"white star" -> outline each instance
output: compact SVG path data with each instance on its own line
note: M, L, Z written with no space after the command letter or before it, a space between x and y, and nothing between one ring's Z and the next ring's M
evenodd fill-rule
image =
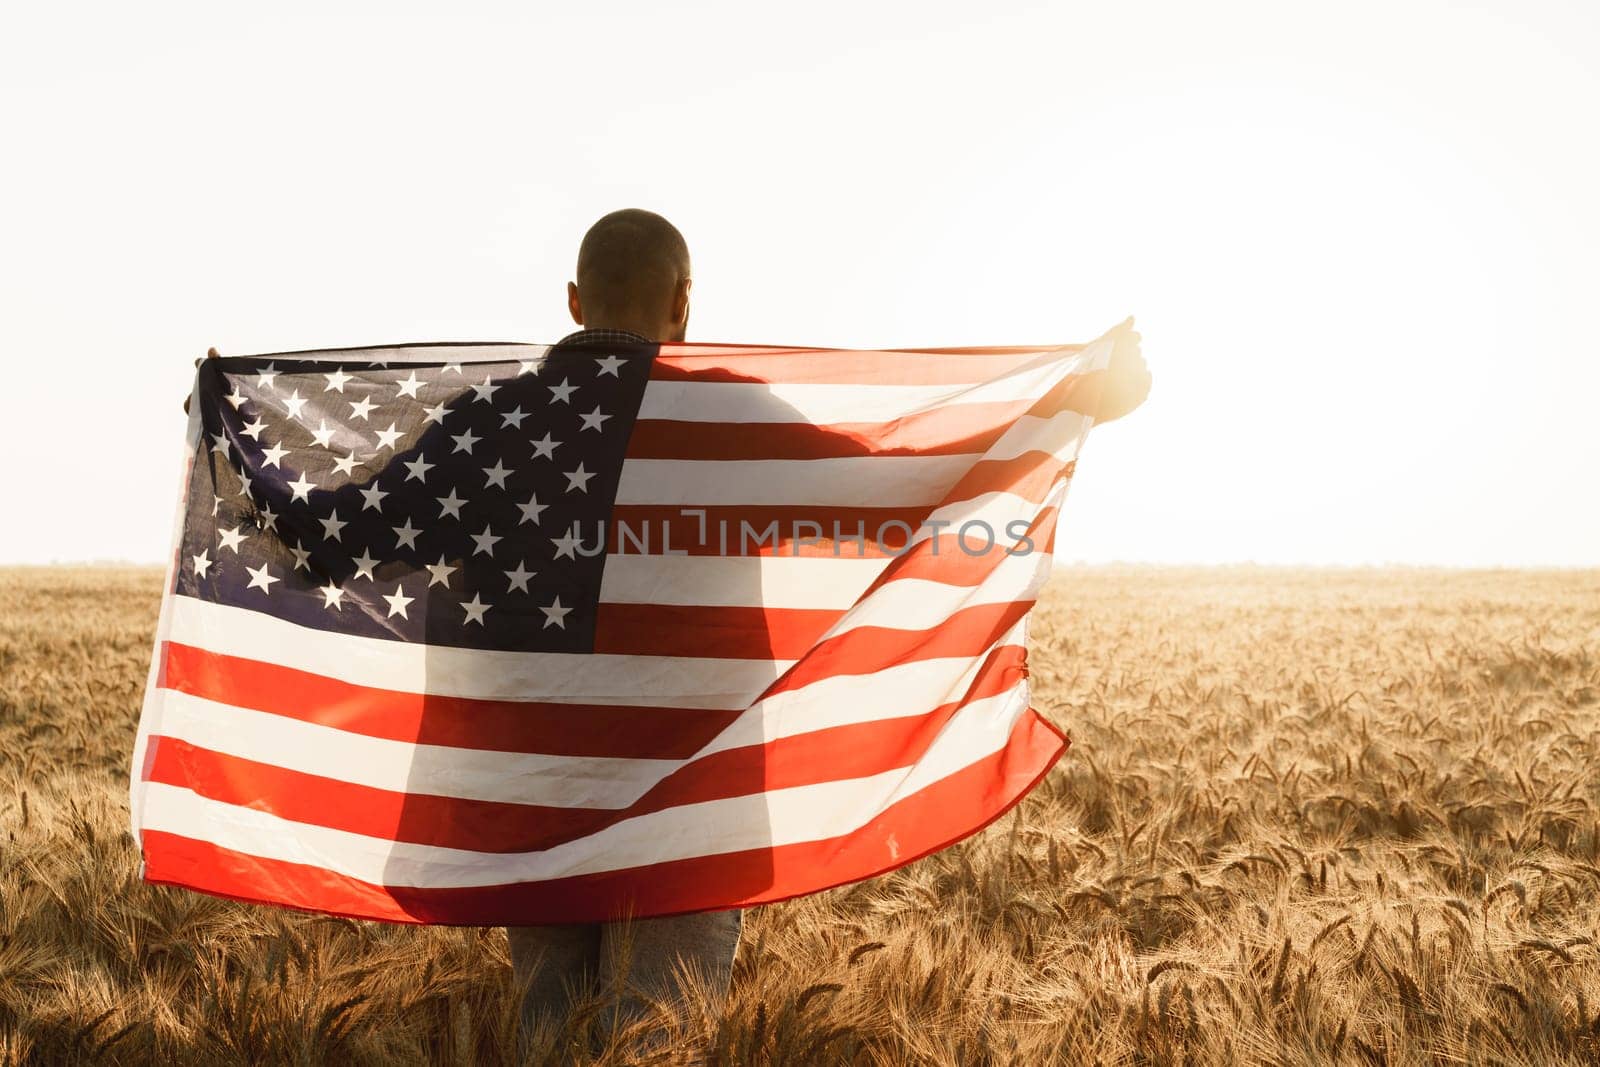
M264 368L256 374L258 386L264 388L275 388L274 383L274 379L277 372L275 364L270 363Z
M495 466L491 468L485 468L483 472L487 475L486 487L493 486L505 489L505 479L512 473L511 469L504 467L503 463L497 459Z
M225 398L233 407L237 411L242 403L247 399L239 390L235 383L232 393L228 394Z
M369 414L377 405L372 402L369 397L363 397L360 401L352 404L351 419L358 418L366 421Z
M399 396L408 396L417 399L417 390L423 383L416 377L414 369L406 379L397 382Z
M209 557L209 550L204 550L199 554L191 557L196 578L206 578L208 569L213 564Z
M598 360L599 368L598 375L603 376L608 374L620 379L619 371L624 362L623 358L614 356L605 356Z
M303 569L310 570L309 565L309 560L310 552L297 544L290 548L295 560L294 570Z
M245 496L250 495L252 484L252 480L241 471L239 474L240 482L240 486L237 491L238 495Z
M331 430L326 427L325 420L320 420L319 429L311 432L314 444L326 448L331 447L331 441L335 431Z
M425 482L425 473L435 465L426 462L425 457L419 453L415 460L401 464L408 470L406 481L410 481L414 478L420 482Z
M319 520L324 529L326 538L335 541L341 541L340 531L347 523L338 519L336 508L328 517Z
M564 618L574 609L562 607L558 595L550 606L539 608L547 617L543 628L553 625L564 630Z
M456 519L460 518L460 509L467 501L463 498L458 498L453 488L448 496L437 498L441 508L440 517L449 516Z
M302 471L296 481L286 483L292 491L292 500L297 500L308 502L308 494L311 489L315 488L314 484L308 481Z
M595 472L586 472L581 462L574 472L564 472L564 476L569 480L568 493L575 489L581 492L587 492L587 482L595 476Z
M555 546L554 559L570 558L568 559L576 559L575 549L581 541L576 532L576 522L573 528L568 530L562 537L553 539L551 543Z
M308 401L300 397L297 388L291 396L285 399L286 413L289 418L298 419L303 408Z
M226 458L229 455L230 443L226 437L222 435L213 435L211 451L222 455Z
M571 394L576 391L577 386L572 386L568 384L568 379L564 378L560 385L550 387L553 397L553 402L569 403Z
M358 465L353 453L344 457L336 458L334 469L337 472L353 476L354 467Z
M522 421L529 416L521 410L520 405L511 412L502 413L502 428L509 427L513 427L520 429Z
M213 508L211 513L214 517L216 515L224 498L220 496L213 494L214 498Z
M440 555L439 563L431 565L424 565L430 573L429 587L439 583L448 589L448 578L457 568L446 564L444 554Z
M342 393L344 386L348 381L352 380L352 376L345 375L341 367L331 374L325 374L328 383L324 391L336 391Z
M526 570L524 562L520 562L515 570L505 572L510 584L507 592L519 590L525 593L529 592L527 582L538 572Z
M442 423L444 417L447 412L447 405L443 401L433 407L425 409L424 421L428 423Z
M324 596L324 607L342 611L342 598L345 590L337 586L331 579L327 587L321 587L318 591Z
M374 580L373 568L380 561L370 556L370 549L364 549L362 555L352 558L357 567L354 577Z
M537 359L533 360L526 360L520 361L519 375L524 375L537 370L543 363L543 359Z
M268 565L264 562L259 569L246 566L246 569L252 576L247 588L259 588L270 595L270 584L281 580L270 575Z
M583 423L583 430L592 429L603 432L602 423L613 416L600 413L602 412L598 404L592 412L580 416Z
M231 529L219 529L218 534L221 541L219 552L223 549L232 549L238 555L239 546L246 537L242 532L242 526L237 526Z
M531 522L538 525L541 512L549 506L537 503L536 494L531 494L528 502L516 505L522 510L524 518L520 522Z
M462 374L462 365L459 363L451 363L443 366L441 370L441 374L446 372L453 371L459 375Z
M456 446L452 453L464 451L470 455L473 445L482 438L475 437L468 428L464 433L452 436L452 440L455 442Z
M266 423L258 418L257 420L241 428L241 432L250 436L259 442L259 434L266 429Z
M381 500L388 494L374 482L368 486L359 490L364 500L362 511L370 509L381 511Z
M405 607L416 598L404 595L402 586L397 584L395 593L382 596L391 606L387 617L392 617L397 614L404 618L409 618Z
M397 548L401 547L416 548L415 539L423 530L413 527L408 517L402 527L392 527L397 537Z
M276 530L275 526L278 515L268 506L261 510L258 517L258 527L262 529Z
M492 555L494 544L503 538L492 534L490 526L486 524L485 530L480 534L470 535L475 544L474 555L484 553Z
M553 458L553 452L562 443L553 440L548 431L541 440L531 442L535 457Z
M475 400L487 401L492 403L492 393L501 387L492 383L492 375L487 375L482 383L469 386L476 394Z
M282 457L288 454L289 450L285 449L278 445L275 445L263 450L263 465L278 466Z
M377 448L393 448L396 442L403 436L404 432L396 429L393 421L386 430L377 431L378 439Z
M471 602L463 602L461 606L466 610L467 616L463 625L474 622L483 625L483 616L491 606L482 602L479 596L476 592Z

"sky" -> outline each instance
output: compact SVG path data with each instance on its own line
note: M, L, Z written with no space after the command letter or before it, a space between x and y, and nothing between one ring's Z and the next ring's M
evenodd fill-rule
M556 340L572 328L563 299L582 234L599 215L626 205L662 212L686 234L695 267L689 339L859 348L1084 342L1133 314L1155 382L1145 408L1092 434L1066 506L1058 555L1071 561L1600 566L1600 63L1600 4L1377 3L729 4L12 5L0 21L0 349L7 371L0 428L0 563L161 559L170 543L192 360L212 345L229 354L425 340Z

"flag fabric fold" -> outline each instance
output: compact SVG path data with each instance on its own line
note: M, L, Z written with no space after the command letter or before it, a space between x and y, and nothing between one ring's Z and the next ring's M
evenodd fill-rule
M328 913L401 922L518 925L644 917L772 902L884 873L972 834L1015 804L1058 760L1067 740L1028 705L1026 619L1050 567L1059 510L1095 410L1111 334L1087 345L873 351L709 344L419 345L208 359L196 374L174 546L132 766L131 807L147 880Z

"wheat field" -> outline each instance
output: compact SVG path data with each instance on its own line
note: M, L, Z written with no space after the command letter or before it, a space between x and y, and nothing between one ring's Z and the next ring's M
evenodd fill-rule
M1596 1063L1600 1052L1600 573L1587 572L1062 569L1038 607L1032 629L1035 705L1073 736L1071 753L1015 812L966 842L879 879L749 912L728 1003L661 1005L655 1019L594 1054L574 1038L582 1019L530 1054L536 1062L777 1064ZM126 770L147 664L161 577L150 570L12 569L0 574L0 1062L497 1064L516 1057L512 978L503 931L386 926L302 914L140 884L126 821ZM654 1052L629 1042L654 1034Z

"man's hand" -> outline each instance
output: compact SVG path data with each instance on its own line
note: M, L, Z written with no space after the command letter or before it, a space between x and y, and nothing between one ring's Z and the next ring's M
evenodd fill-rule
M1096 423L1104 423L1123 417L1143 404L1149 393L1152 377L1141 354L1139 333L1133 328L1133 319L1130 317L1112 331L1114 346L1113 353L1107 369L1098 412L1095 417Z
M209 347L206 358L220 358L220 352L214 347ZM183 402L183 411L188 414L190 405L190 401L187 395ZM196 359L194 364L197 369L200 366L201 360Z

